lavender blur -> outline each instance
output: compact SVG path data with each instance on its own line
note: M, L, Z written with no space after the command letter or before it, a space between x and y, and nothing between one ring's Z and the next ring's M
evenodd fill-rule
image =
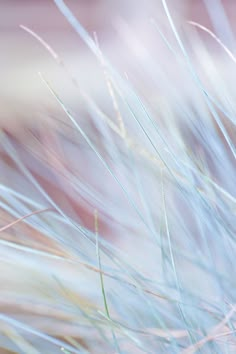
M229 45L232 41L229 22L225 22L224 40L230 37L226 46L217 30L213 33L193 22L183 24L175 21L170 4L162 0L162 10L165 17L164 25L153 18L149 22L151 37L161 39L162 54L140 42L127 24L120 21L117 25L128 43L135 43L136 58L130 59L133 66L129 73L120 72L99 45L99 38L88 33L63 1L55 0L57 8L97 59L98 70L102 78L103 100L98 102L90 97L76 79L69 77L82 102L81 109L75 112L42 73L39 77L48 93L55 100L63 115L57 118L48 115L41 123L27 125L24 139L13 138L5 129L1 132L1 174L0 179L2 224L0 246L1 278L0 313L1 328L0 347L20 353L183 353L194 353L200 350L205 353L235 353L235 297L234 264L236 252L235 243L235 132L235 57ZM207 34L216 47L210 50L204 38ZM67 74L66 64L60 59L58 63ZM216 27L217 20L212 9L211 16Z

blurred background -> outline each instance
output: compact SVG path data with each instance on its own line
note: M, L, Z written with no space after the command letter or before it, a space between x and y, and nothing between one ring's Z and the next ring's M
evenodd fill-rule
M181 158L197 163L203 161L203 167L230 191L235 189L234 173L230 160L219 154L218 146L225 144L225 139L214 141L216 135L212 125L197 125L206 119L208 124L212 117L199 89L190 73L170 25L161 0L65 0L66 4L97 44L102 54L139 95L158 122L158 128L168 143L168 150L148 119L136 97L130 95L125 106L123 97L128 91L116 90L118 110L114 103L102 59L96 58L58 9L53 0L0 0L0 131L0 145L1 227L39 207L52 207L94 233L95 229L95 209L98 210L99 234L119 247L123 259L131 261L135 271L159 281L162 271L157 265L162 256L157 249L149 229L165 235L163 217L162 173L164 169L156 152L160 151L170 165L175 163L170 159L169 146L183 166ZM197 73L215 100L228 109L234 118L236 109L235 74L235 32L236 0L167 0L173 20ZM37 230L40 218L29 218L31 225L21 223L0 236L33 247L63 254L65 244L82 250L89 261L94 262L95 248L88 247L78 231L67 227L66 218L62 217L63 224L49 214L48 219L41 217L44 228ZM215 236L215 223L204 229L193 222L195 209L190 208L194 195L185 202L180 194L177 184L164 176L168 215L173 218L169 220L181 248L192 246L187 228L196 240L200 231ZM39 71L71 112L106 163L102 164L95 153L75 128L41 78ZM184 275L199 292L208 287L208 278L197 277L188 266L180 264ZM18 263L12 263L15 270L7 274L7 266L2 272L5 287L5 277L23 284L21 279L38 282L38 278L18 270ZM205 26L217 36L231 52L231 58L211 34L190 24L190 20ZM154 142L155 152L133 117L135 113ZM42 40L49 45L60 58L59 65L42 44ZM142 217L151 227L147 228L130 202L130 196L140 209ZM75 274L65 267L64 279L72 279ZM199 202L199 215L204 218L211 215L202 208ZM120 116L120 111L128 134L123 134ZM87 292L91 293L96 285L90 286L86 283L84 287ZM209 149L213 146L215 154L207 155ZM139 195L147 197L147 207ZM103 166L107 163L113 175ZM229 134L236 136L230 125ZM3 247L4 257L9 258ZM182 125L175 122L182 119ZM186 221L181 214L187 214ZM221 250L221 242L216 245ZM27 262L31 267L31 257ZM189 178L192 186L192 174Z
M94 99L101 104L107 98L107 90L104 84L104 73L98 61L67 22L52 0L31 1L21 0L0 0L0 44L1 48L0 64L1 70L0 93L0 124L9 129L18 130L22 125L22 121L35 123L49 115L61 114L57 104L40 78L38 72L42 73L66 104L75 109L81 104L79 95L65 72L36 39L18 26L23 25L34 31L40 36L55 50L65 63L71 75L78 80L80 87ZM69 0L65 2L92 37L95 31L101 50L121 73L128 73L130 79L136 81L138 85L142 87L144 78L143 71L146 53L154 57L156 64L169 72L170 78L178 80L175 65L160 35L149 19L152 18L174 46L177 46L169 25L161 1L125 0L114 1L104 0ZM186 29L186 21L190 19L206 26L219 36L230 49L234 48L234 19L236 8L236 1L210 0L178 0L174 2L167 2L176 25L184 36ZM201 37L214 48L215 43L208 34L201 32ZM150 76L143 89L147 93L150 88Z
M63 121L70 125L68 118L39 75L39 71L74 115L101 153L107 147L101 143L99 120L88 102L95 103L102 112L116 121L116 117L104 67L70 25L52 0L33 1L9 0L0 2L0 44L1 48L0 63L1 70L0 91L0 126L9 132L18 140L17 147L21 159L30 170L53 200L70 214L68 208L72 205L87 227L94 229L94 204L85 200L81 201L72 187L67 186L66 180L56 176L66 168L71 171L87 185L93 186L106 199L116 202L119 211L119 202L124 203L120 190L83 139L76 135L73 143L73 129L64 130L58 134L57 129L47 129L53 122ZM128 79L151 109L167 137L177 117L182 117L182 106L201 112L202 98L188 71L161 1L145 0L116 1L104 0L67 0L66 4L92 38L96 39L103 56L107 58L122 77ZM178 0L167 2L176 27L185 45L199 75L209 91L229 106L228 97L234 97L235 87L234 63L210 34L189 24L188 20L197 22L214 32L234 54L234 34L236 1L208 0ZM19 183L21 177L12 177L5 151L1 157L6 163L0 180L7 184L11 183L13 188L27 191L30 197L34 196L33 188L23 187L25 182ZM19 25L25 26L52 47L64 64L60 65L37 39ZM127 128L135 138L135 143L141 141L140 132L124 110L124 120ZM122 179L122 169L117 161L113 161L113 168ZM226 86L230 93L225 99L221 92L226 92ZM119 139L113 130L114 142ZM165 123L174 116L173 122ZM50 154L51 148L54 154L54 159ZM2 142L1 151L6 148ZM190 135L186 127L186 136ZM170 136L169 143L174 140ZM235 102L232 98L232 108Z

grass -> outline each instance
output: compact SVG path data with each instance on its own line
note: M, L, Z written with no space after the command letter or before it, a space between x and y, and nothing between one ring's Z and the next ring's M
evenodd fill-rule
M136 80L118 72L103 52L96 36L90 36L63 1L54 0L58 9L95 56L103 74L107 95L107 107L102 107L86 93L69 71L65 63L46 41L26 26L20 26L38 42L67 74L87 109L86 117L72 110L57 93L56 89L41 72L39 77L64 113L64 121L53 120L36 135L28 130L29 141L19 141L5 131L1 131L1 198L0 253L2 290L0 296L0 345L11 352L22 353L192 353L235 353L235 282L233 274L235 255L235 117L234 92L229 89L226 101L219 80L205 69L211 64L223 79L224 72L219 70L197 33L196 28L209 34L225 53L224 63L234 65L233 54L209 29L190 21L186 38L182 38L176 26L167 3L162 1L166 22L172 31L172 40L152 21L176 68L181 74L182 82L171 80L164 68L156 68L151 53L145 57L147 81L153 84L154 101L134 84ZM183 97L182 85L187 87L188 95ZM153 77L149 78L149 58ZM196 47L198 63L195 61Z

